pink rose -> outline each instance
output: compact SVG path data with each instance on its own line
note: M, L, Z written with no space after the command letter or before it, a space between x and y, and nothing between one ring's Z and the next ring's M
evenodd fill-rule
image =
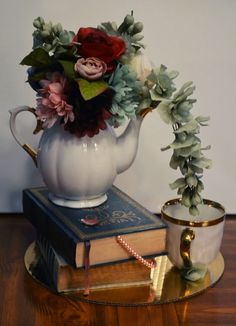
M81 76L88 80L96 80L102 77L107 70L107 66L106 63L99 59L94 57L90 57L86 59L84 58L82 58L78 59L74 67L75 71L79 73L80 75Z

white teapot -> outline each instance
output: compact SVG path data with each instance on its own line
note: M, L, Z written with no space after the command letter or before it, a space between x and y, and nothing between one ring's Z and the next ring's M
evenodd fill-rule
M49 191L49 199L57 205L74 208L94 207L99 205L107 200L106 192L112 185L117 175L130 167L136 156L138 144L138 139L142 116L130 121L125 131L117 138L112 128L108 124L106 129L101 131L96 135L91 138L86 136L80 138L64 130L58 121L50 128L44 130L37 150L35 150L28 144L22 142L16 130L16 117L20 112L27 111L35 114L35 110L26 106L21 106L10 111L10 128L14 137L19 144L32 158L39 169L43 179Z

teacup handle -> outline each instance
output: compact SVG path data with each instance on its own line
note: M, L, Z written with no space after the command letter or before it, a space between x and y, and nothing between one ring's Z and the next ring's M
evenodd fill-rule
M19 106L21 107L17 107L9 111L11 115L10 118L9 125L10 123L10 129L12 133L12 134L19 145L30 155L34 162L37 167L37 151L29 144L23 142L20 138L17 132L16 127L16 118L18 114L24 111L31 112L36 118L37 116L35 112L36 110L27 106ZM34 134L38 133L42 128L42 122L38 120L37 121L37 125L33 133Z
M187 229L184 229L181 235L180 244L180 254L183 260L184 268L191 268L192 266L192 262L190 257L190 253L191 243L194 239L195 238L195 234L193 230L189 228L185 228Z

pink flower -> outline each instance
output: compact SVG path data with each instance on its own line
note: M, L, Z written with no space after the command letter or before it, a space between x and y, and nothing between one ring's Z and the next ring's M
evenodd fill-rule
M106 71L107 70L107 66L106 63L99 59L94 57L90 57L86 59L82 58L78 59L74 67L75 71L79 73L80 75L81 76L88 80L96 80L102 77Z
M66 78L59 73L55 72L47 76L47 79L39 81L43 89L39 89L38 92L39 97L37 101L36 113L39 119L44 122L43 126L48 128L52 127L58 118L59 117L63 117L65 125L68 121L74 121L74 117L73 108L70 104L67 103L67 98L65 94L65 90L67 86L66 83L67 83Z

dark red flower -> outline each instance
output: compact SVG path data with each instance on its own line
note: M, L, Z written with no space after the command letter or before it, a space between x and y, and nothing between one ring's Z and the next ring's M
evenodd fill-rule
M78 89L74 95L75 97L75 101L73 104L76 109L75 112L75 117L74 121L69 121L64 125L64 129L75 135L79 138L85 136L93 137L94 135L98 134L100 130L105 130L107 127L106 120L110 119L113 115L109 112L112 102L112 98L114 94L114 90L108 89L100 95L88 101L84 101Z
M89 27L87 28L80 28L76 36L74 37L73 42L80 44L78 48L78 52L83 58L94 57L98 58L103 61L107 64L107 72L114 70L115 66L115 60L119 59L119 58L125 51L125 42L120 37L110 36L104 32L95 28Z

